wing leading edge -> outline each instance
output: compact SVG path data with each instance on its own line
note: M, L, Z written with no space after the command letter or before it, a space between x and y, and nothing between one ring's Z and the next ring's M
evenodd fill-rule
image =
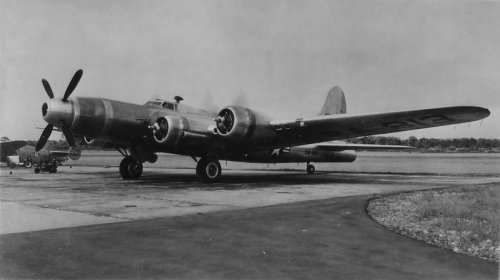
M485 118L490 115L490 110L481 107L467 106L458 106L454 107L448 107L429 109L395 112L352 116L346 115L338 115L322 116L310 118L303 118L287 121L271 121L270 124L273 129L282 134L300 135L304 142L310 143L337 140L355 137L398 132L412 130L464 123L479 120Z

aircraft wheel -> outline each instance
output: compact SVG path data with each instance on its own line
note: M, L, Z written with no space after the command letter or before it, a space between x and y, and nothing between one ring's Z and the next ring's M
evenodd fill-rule
M41 172L40 168L38 167L37 166L34 170L35 173L38 174Z
M53 165L48 168L49 173L57 173L57 166L55 165Z
M11 169L14 169L18 166L14 163L11 163L10 166Z
M306 170L307 168L307 174L310 174L311 175L315 173L315 166L311 164L308 164Z
M129 156L127 156L121 161L120 166L120 175L121 175L123 179L136 179L140 177L142 173L143 169L143 164Z
M216 159L211 159L203 158L199 160L196 168L196 172L199 179L203 182L208 183L212 183L216 182L220 179L221 173L221 167L220 162Z
M23 167L30 168L34 165L33 164L30 160L25 160L27 161L24 161L23 165L25 166Z

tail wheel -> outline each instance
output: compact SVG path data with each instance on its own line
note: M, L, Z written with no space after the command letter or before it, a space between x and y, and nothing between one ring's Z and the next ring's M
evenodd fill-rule
M306 170L307 170L307 174L310 174L311 175L315 173L315 166L311 164L308 164Z
M121 161L120 166L120 175L121 175L123 179L135 179L139 178L142 174L143 168L143 164L140 162L132 158L131 156L127 156Z
M216 182L220 179L221 173L221 167L220 163L217 159L213 159L201 158L203 159L199 160L197 165L196 172L199 179L203 182L208 183L212 183Z

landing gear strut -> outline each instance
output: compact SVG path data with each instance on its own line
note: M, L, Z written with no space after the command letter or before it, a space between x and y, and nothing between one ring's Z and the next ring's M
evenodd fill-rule
M308 172L306 173L311 175L315 173L315 166L311 164L308 163L307 166L306 171Z
M199 179L203 182L208 183L212 183L216 182L220 179L221 173L221 167L220 162L216 159L204 158L202 158L198 161L196 169L196 173Z
M136 179L140 177L142 173L143 169L143 164L130 156L127 156L121 161L119 171L120 169L120 175L121 175L123 179L127 180L128 179Z

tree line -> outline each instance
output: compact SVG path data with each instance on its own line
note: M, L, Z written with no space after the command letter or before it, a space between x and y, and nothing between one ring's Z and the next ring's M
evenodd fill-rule
M367 136L348 139L348 143L365 144L392 145L404 145L414 147L422 151L433 152L500 152L500 139L470 138L439 139L433 138L419 138L412 136L406 139L402 139L397 137L377 136Z

